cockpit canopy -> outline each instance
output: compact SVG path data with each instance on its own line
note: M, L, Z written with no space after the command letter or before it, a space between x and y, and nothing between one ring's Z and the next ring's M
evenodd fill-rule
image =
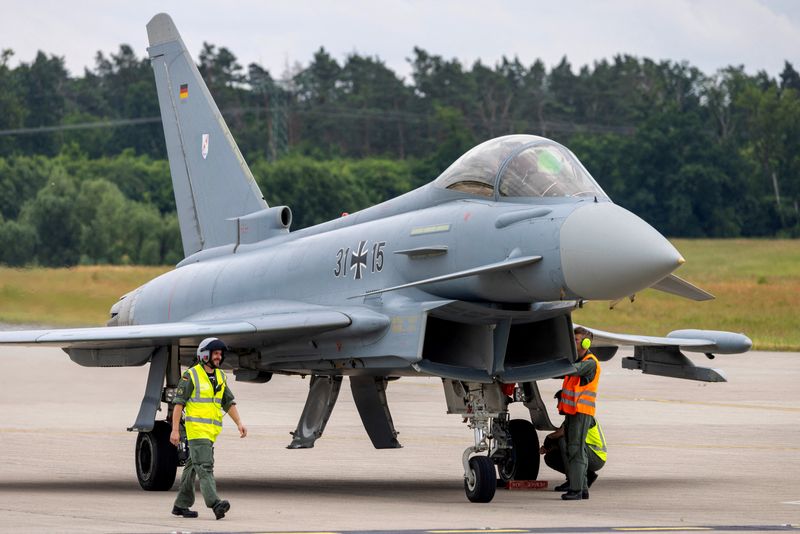
M487 141L473 148L457 160L434 181L435 186L485 197L499 198L508 197L552 197L607 196L575 156L567 148L545 138L529 135L510 135Z

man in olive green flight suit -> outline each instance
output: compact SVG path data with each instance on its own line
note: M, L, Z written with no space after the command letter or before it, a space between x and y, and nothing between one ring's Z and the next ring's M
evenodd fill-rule
M569 489L561 498L567 501L589 499L587 477L588 459L585 446L588 431L594 423L595 399L601 370L598 361L590 350L592 335L586 328L577 327L573 330L579 361L574 362L575 372L564 377L559 405L559 411L565 414L564 426L567 452L567 476L569 483Z
M188 440L189 458L185 465L172 514L189 518L198 517L198 512L189 509L195 502L195 477L199 477L201 490L206 505L213 510L216 519L221 519L230 508L229 502L218 498L213 473L213 445L222 425L223 411L228 413L236 424L241 438L247 437L247 429L241 422L235 402L224 375L219 368L227 348L223 342L215 338L208 338L202 341L197 351L199 363L185 372L178 385L172 417L171 443L177 446L180 442L180 421L185 407ZM206 417L196 417L189 414L201 415ZM200 385L199 389L195 387L195 381Z

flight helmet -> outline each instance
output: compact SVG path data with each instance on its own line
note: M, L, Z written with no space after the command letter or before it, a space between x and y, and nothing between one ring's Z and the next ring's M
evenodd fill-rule
M211 353L216 350L221 350L223 351L221 364L224 359L227 346L220 340L217 338L212 337L202 340L197 349L197 358L199 362L214 367L211 357Z

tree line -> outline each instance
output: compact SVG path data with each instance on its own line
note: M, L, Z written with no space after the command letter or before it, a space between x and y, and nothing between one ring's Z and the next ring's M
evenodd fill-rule
M295 65L276 77L256 63L243 68L229 49L204 43L197 64L270 204L292 206L297 229L379 202L432 180L462 153L483 140L513 132L543 135L570 146L614 201L643 217L666 235L691 237L800 236L800 75L788 61L777 78L731 66L709 75L685 62L660 61L623 55L575 69L566 58L548 70L540 59L526 66L516 58L504 58L491 67L478 62L470 66L415 48L409 60L411 75L403 80L377 57L350 54L340 63L321 47L306 65ZM180 259L181 249L153 75L148 61L123 44L115 54L97 53L95 67L76 77L69 74L61 57L39 53L34 60L11 68L12 50L0 50L0 264L73 265L79 263L174 263Z

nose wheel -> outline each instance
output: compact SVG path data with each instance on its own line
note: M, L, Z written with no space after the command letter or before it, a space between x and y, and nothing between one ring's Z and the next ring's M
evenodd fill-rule
M492 460L485 456L475 456L469 459L464 481L464 487L466 495L469 501L477 503L488 503L493 499L496 489L496 481L495 466Z

